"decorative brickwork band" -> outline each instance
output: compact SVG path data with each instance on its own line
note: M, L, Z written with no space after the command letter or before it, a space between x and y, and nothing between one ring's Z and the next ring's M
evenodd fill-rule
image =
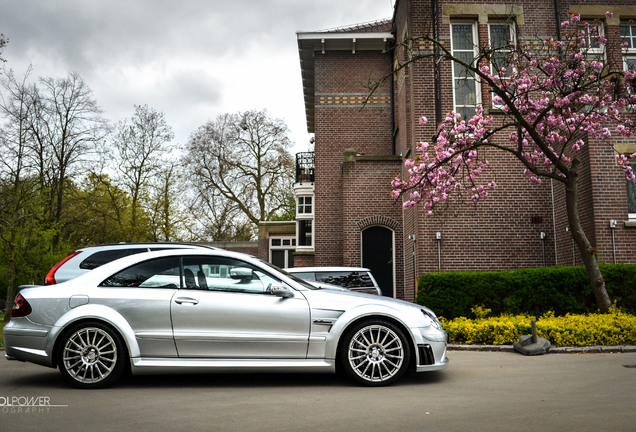
M316 107L335 106L357 107L368 106L390 106L391 100L390 94L375 94L370 97L365 93L350 93L348 94L317 94L317 102Z
M400 226L399 222L392 218L380 215L376 215L369 217L365 218L357 222L358 228L362 231L367 228L374 226L383 226L389 228L395 232L399 231Z

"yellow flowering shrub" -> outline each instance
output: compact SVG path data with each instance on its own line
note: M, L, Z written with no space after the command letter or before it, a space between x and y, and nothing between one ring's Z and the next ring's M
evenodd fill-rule
M504 315L496 317L487 317L483 310L478 309L480 318L472 319L461 317L450 320L441 317L440 321L449 335L449 342L473 344L481 344L496 345L511 344L518 340L521 335L531 334L531 321L535 319L538 336L549 340L552 344L561 346L618 345L636 345L636 316L622 312L616 309L607 314L587 314L579 315L569 314L558 317L552 313L548 313L538 318L526 315Z

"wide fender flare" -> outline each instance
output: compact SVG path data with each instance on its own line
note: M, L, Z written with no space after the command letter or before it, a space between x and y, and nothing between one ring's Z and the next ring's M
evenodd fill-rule
M339 342L344 334L353 323L366 319L386 319L392 322L397 322L405 331L405 335L411 342L416 347L418 342L415 338L417 336L413 334L413 329L417 327L416 314L406 313L402 310L383 305L372 305L370 304L357 306L344 312L336 321L329 332L325 349L326 358L336 358Z
M133 330L123 316L116 311L106 306L94 304L87 304L72 309L62 316L54 325L53 329L49 335L50 340L47 345L53 354L53 348L59 336L70 326L79 321L83 321L90 320L103 322L113 327L122 337L127 347L128 354L131 358L140 356L140 350Z

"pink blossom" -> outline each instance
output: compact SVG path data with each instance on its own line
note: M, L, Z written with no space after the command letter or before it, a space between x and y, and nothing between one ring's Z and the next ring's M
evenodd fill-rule
M420 154L404 164L410 175L409 180L394 180L392 196L398 195L408 199L403 204L406 209L421 204L429 217L439 205L449 200L453 193L476 202L486 198L497 186L490 171L487 156L488 152L480 149L490 147L489 138L501 133L508 134L506 142L499 140L497 146L504 145L525 163L524 174L532 185L541 185L543 176L567 177L572 174L569 170L585 143L582 133L594 138L610 138L613 131L623 137L632 137L636 126L625 114L636 101L635 83L636 71L624 71L625 81L621 85L605 79L607 73L603 61L586 59L586 39L590 34L600 43L607 43L606 39L595 33L595 27L586 23L584 31L577 30L580 15L570 14L568 20L563 23L564 37L563 41L544 40L544 53L527 52L512 60L504 81L486 65L478 66L478 72L496 81L499 90L507 94L508 103L503 105L503 97L493 95L493 104L502 105L502 113L496 114L513 127L497 129L502 124L484 113L483 107L478 107L474 116L462 119L459 113L451 111L437 127L437 139L433 145L420 141L415 147ZM628 180L635 178L626 155L619 155L616 160ZM533 126L531 132L519 127L518 112L524 117L524 124ZM421 117L420 126L427 123L426 117ZM629 158L636 159L636 153Z
M595 60L590 63L590 66L594 69L598 71L600 71L604 68L604 64L601 62Z
M420 117L419 122L420 125L426 125L428 121L426 117L425 116L421 116L423 117Z

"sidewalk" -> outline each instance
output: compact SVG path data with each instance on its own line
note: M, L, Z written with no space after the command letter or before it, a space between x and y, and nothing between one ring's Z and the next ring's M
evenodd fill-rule
M636 345L618 345L616 346L566 346L562 347L556 346L551 346L547 353L631 353L636 352ZM449 343L446 348L450 351L486 351L509 352L516 352L512 345L485 345L457 344Z

